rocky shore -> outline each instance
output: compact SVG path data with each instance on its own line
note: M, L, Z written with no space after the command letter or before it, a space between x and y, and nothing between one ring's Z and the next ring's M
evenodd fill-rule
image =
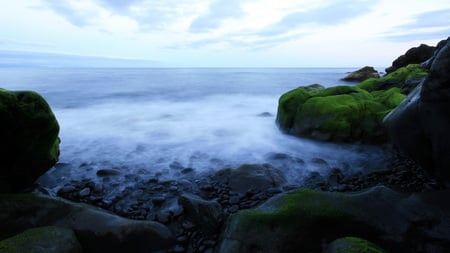
M95 179L74 180L60 187L56 194L32 182L52 166L63 171L69 164L57 163L59 127L49 107L38 94L31 92L14 92L0 89L0 116L16 123L2 125L2 157L6 162L0 177L0 252L216 252L389 252L446 253L450 247L450 205L447 200L450 193L448 133L450 74L450 41L446 40L431 48L424 45L409 51L391 66L387 75L367 79L354 86L341 86L326 89L317 84L298 88L281 96L276 122L285 133L326 141L358 143L375 143L394 155L384 167L374 171L349 171L345 168L333 167L319 157L312 161L324 169L307 173L293 183L278 165L287 164L298 159L282 153L270 154L271 164L244 164L236 168L226 168L213 172L201 172L174 163L170 167L180 176L174 180L156 176L144 179L138 175L124 175L122 171L112 168L97 169ZM118 192L121 181L124 177L130 184Z

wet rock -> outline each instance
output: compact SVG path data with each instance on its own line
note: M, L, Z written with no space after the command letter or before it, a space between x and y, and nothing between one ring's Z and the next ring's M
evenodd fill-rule
M450 145L450 135L448 130L450 126L450 75L448 71L450 68L450 39L437 53L434 59L430 64L430 73L416 89L394 110L384 118L384 123L387 129L392 142L405 154L414 160L431 173L435 175L444 182L450 185Z
M181 195L179 199L179 203L183 208L188 218L197 224L203 230L208 233L216 233L219 228L224 217L222 208L217 201L208 201L203 199L198 196L187 193Z
M231 190L238 193L245 193L252 189L260 191L268 189L268 188L281 186L287 182L282 172L268 164L261 164L263 165L255 164L251 165L243 165L235 169L226 169L218 171L213 177L213 179L222 182L227 183Z
M114 169L101 169L96 172L97 177L98 176L101 177L112 176L116 176L121 174L122 173L118 170Z
M353 72L352 72L342 79L342 80L347 81L351 81L360 82L370 78L379 78L380 76L376 70L372 67L370 66L366 66L362 68Z
M51 109L45 99L36 92L28 91L11 91L0 88L0 152L1 156L0 173L0 193L17 192L31 186L34 182L57 162L59 157L59 125Z
M26 229L37 226L47 226L52 225L71 229L75 232L82 247L86 252L151 252L166 249L172 245L173 239L172 235L168 228L161 224L155 222L131 220L123 218L106 211L84 204L77 204L62 199L26 194L16 194L14 195L3 195L0 199L0 208L3 212L0 216L0 222L2 225L0 229L0 237L7 235L15 234Z
M323 244L350 235L363 238L375 242L381 247L389 252L423 252L420 247L426 242L438 252L445 252L445 248L450 244L450 205L444 201L448 195L448 191L406 195L402 195L384 187L375 187L364 192L343 194L301 189L297 191L281 194L271 199L256 209L240 211L229 218L218 251L220 253L238 252L242 253L253 252L264 249L264 252L322 252ZM389 215L385 214L389 209Z
M9 252L14 253L24 252L43 253L60 252L75 253L79 253L83 252L81 247L75 234L72 230L65 228L49 226L45 227L41 227L28 229L21 233L9 238L0 241L0 251L5 253Z
M268 112L264 112L257 115L260 117L273 117L273 114L272 114Z

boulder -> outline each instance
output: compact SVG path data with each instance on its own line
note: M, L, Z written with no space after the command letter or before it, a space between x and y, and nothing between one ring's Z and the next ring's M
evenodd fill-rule
M369 66L366 66L362 68L353 72L349 73L346 77L342 78L342 80L347 81L351 81L360 82L366 80L370 78L379 78L380 76L378 72L373 67Z
M198 226L205 232L209 234L217 233L219 229L222 224L224 217L223 211L221 205L217 201L213 200L207 201L196 195L185 193L180 196L179 201L180 204L186 212L187 218L194 222Z
M386 141L386 134L381 124L383 117L399 103L401 102L404 97L398 88L393 88L388 90L371 93L358 87L344 86L337 86L329 88L312 91L308 91L302 87L293 90L281 96L278 108L277 122L281 129L290 134L309 137L323 141L376 143Z
M16 192L30 186L37 178L43 174L57 162L59 154L59 125L48 104L38 93L30 91L9 91L4 89L0 89L0 136L1 140L0 147L0 193L12 192Z
M382 122L383 117L398 105L406 97L402 92L413 88L412 85L417 84L417 80L421 80L428 74L427 70L422 68L418 65L409 65L381 78L370 78L355 86L339 86L326 88L316 85L301 87L290 91L280 96L276 121L279 127L287 133L304 137L308 137L322 141L331 141L357 143L382 143L387 141L387 134Z
M306 189L301 189L278 195L257 208L252 210L244 210L230 216L223 232L218 253L281 252L321 252L323 247L342 237L360 237L372 242L389 252L426 252L427 247L437 253L444 253L450 247L450 203L444 200L448 197L449 191L405 195L397 193L383 186L378 186L363 192L351 193L323 192Z
M155 252L166 249L172 245L173 238L169 229L162 224L150 221L142 221L126 219L101 209L84 204L74 203L58 198L28 194L14 194L12 195L0 195L0 222L2 225L0 228L0 239L12 236L22 232L27 229L44 226L55 226L67 228L74 231L85 253L86 252Z
M246 192L254 190L259 191L264 191L270 188L282 186L282 185L288 183L282 171L279 170L268 164L246 164L234 169L229 168L218 171L213 177L214 180L222 183L227 184L231 191L238 193L245 194Z
M449 40L446 45L441 48L433 60L430 64L430 73L421 83L398 107L385 117L384 122L392 142L401 151L416 161L423 167L435 175L445 183L450 185L450 145L450 135L448 131L450 127L450 42Z
M72 230L65 228L48 226L50 227L41 227L28 229L21 233L12 237L0 241L0 252L9 253L22 253L26 252L41 253L79 253L83 252L75 234Z
M418 64L423 62L429 59L433 54L436 48L432 46L424 45L426 44L422 44L418 47L414 47L408 50L405 54L400 56L395 60L393 62L391 67L386 68L386 73L390 73L395 71L400 68L406 66L410 64Z

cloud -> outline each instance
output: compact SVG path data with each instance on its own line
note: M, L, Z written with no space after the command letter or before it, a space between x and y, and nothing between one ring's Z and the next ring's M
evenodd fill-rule
M195 33L200 33L212 31L220 26L224 20L231 18L240 18L245 14L241 7L243 1L237 0L217 0L211 4L207 13L204 15L198 17L192 22L190 26L189 31Z
M416 16L412 22L399 26L395 27L392 32L385 34L385 38L392 41L401 42L415 40L443 39L446 39L450 34L450 23L448 22L450 19L450 9L444 9L442 10L438 10L427 12L422 13Z
M365 14L371 11L371 8L377 1L361 0L358 1L334 1L327 5L310 10L291 13L285 16L278 22L266 27L259 32L259 36L271 36L283 34L294 30L300 27L313 24L327 26L340 24Z
M72 24L79 27L83 27L89 25L91 22L91 18L96 16L96 13L92 11L77 11L71 3L70 1L50 0L46 0L44 4L50 9L64 17L64 18Z

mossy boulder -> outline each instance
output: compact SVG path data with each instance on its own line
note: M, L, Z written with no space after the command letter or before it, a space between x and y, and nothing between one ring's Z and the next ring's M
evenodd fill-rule
M43 174L57 162L59 154L59 126L57 121L49 106L42 96L35 92L29 91L9 91L4 89L0 89L0 137L1 141L0 146L0 192L15 192L27 187L35 181L39 176Z
M336 240L330 243L324 253L386 253L376 245L368 241L361 238L355 237L345 237Z
M253 210L244 210L232 215L227 222L218 251L219 253L282 252L322 252L322 247L340 238L347 237L357 237L364 238L378 245L389 252L422 252L423 247L433 248L438 252L444 252L450 245L450 205L445 201L448 191L430 194L403 195L381 186L359 193L342 193L324 192L302 189L280 195L271 199L261 206Z
M384 76L380 78L371 78L364 81L357 85L357 87L368 91L385 90L394 87L400 88L405 91L410 91L412 87L407 87L412 83L419 83L413 80L421 80L428 75L428 70L421 68L419 64L410 64Z
M279 103L277 118L277 122L280 128L291 134L310 137L320 140L328 141L374 143L381 142L386 140L386 134L381 123L384 116L399 104L405 96L401 94L399 89L395 88L384 91L380 91L372 94L365 90L357 87L349 86L338 86L329 88L308 91L308 87L301 87L291 91L281 96Z
M81 253L82 249L73 231L67 228L55 227L50 226L48 227L42 227L25 230L24 232L9 238L0 241L0 253Z
M163 251L172 246L173 240L172 234L167 227L157 222L133 220L123 218L102 209L79 203L75 203L59 198L29 194L0 194L0 239L8 238L24 231L27 229L46 226L53 226L62 227L73 230L81 245L84 252L158 252Z
M277 117L277 124L286 132L294 135L310 137L316 140L358 143L382 143L387 141L387 134L382 122L383 117L397 106L405 98L405 94L415 87L429 72L416 64L411 64L381 78L371 78L354 86L340 86L324 88L316 84L295 89L280 96Z

